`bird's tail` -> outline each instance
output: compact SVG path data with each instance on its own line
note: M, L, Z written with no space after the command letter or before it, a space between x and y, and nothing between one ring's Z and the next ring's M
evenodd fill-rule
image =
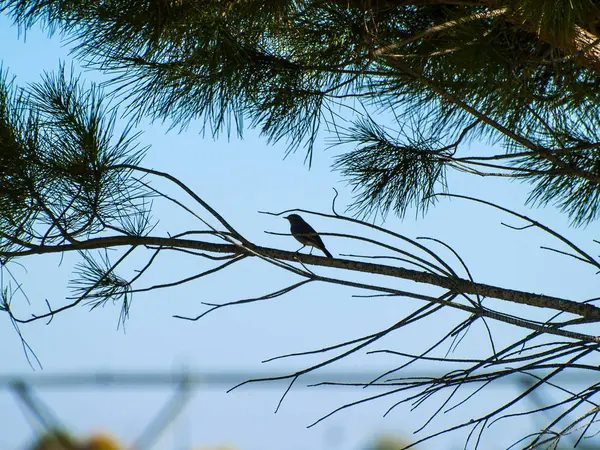
M334 257L332 255L323 245L322 250L327 257L332 258Z

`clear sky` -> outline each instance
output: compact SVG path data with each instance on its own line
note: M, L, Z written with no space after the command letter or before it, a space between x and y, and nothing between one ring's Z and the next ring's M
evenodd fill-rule
M220 310L195 323L172 318L174 314L194 316L205 310L200 302L222 302L262 295L297 281L293 276L256 261L246 261L231 269L181 287L135 295L125 332L117 328L120 306L109 304L91 312L84 306L56 316L49 325L39 322L21 327L23 334L44 365L35 375L59 373L205 371L251 373L288 371L318 360L314 358L294 359L261 365L263 359L286 353L323 347L385 328L420 304L414 300L351 297L360 293L351 289L314 284L268 302ZM141 143L151 147L142 165L171 173L182 180L248 238L262 245L296 251L298 245L291 237L268 235L265 231L288 233L287 220L257 213L302 208L329 213L334 187L340 191L339 208L349 204L352 194L340 175L329 168L338 149L326 150L325 140L319 140L310 171L301 150L285 159L285 144L270 145L253 130L245 130L244 139L221 137L215 140L200 133L201 123L193 121L185 132L168 131L168 124L140 123ZM277 414L273 414L285 386L244 387L226 395L224 385L209 385L199 388L180 417L155 446L159 449L178 449L227 443L243 450L359 450L377 434L385 432L409 437L423 422L436 403L412 411L408 404L383 417L393 398L345 410L313 428L305 427L344 402L361 398L366 391L333 388L293 389ZM390 216L384 225L409 237L428 236L442 239L460 253L479 282L582 300L596 296L588 269L538 247L555 243L535 230L517 232L501 226L500 222L519 223L485 207L456 200L443 200L423 218L408 214L404 220ZM35 393L79 437L94 431L108 431L127 444L136 439L174 390L163 385L155 388L82 388L40 389ZM67 49L57 37L50 39L37 28L21 36L5 17L0 17L0 60L19 85L37 81L41 72L56 70L60 60L72 64ZM566 219L552 208L529 210L523 206L527 191L523 185L495 179L477 179L451 173L449 181L450 191L480 197L526 213L562 232L593 252L596 223L585 229L569 229ZM54 305L64 303L73 260L55 255L22 261L23 267L13 269L32 302L31 310L23 306L22 313L44 312L44 298ZM449 313L390 336L373 348L415 352L447 331L460 315ZM19 449L32 438L32 428L12 394L6 389L0 390L0 448ZM7 317L0 316L0 375L32 375L19 340ZM171 281L207 268L204 261L168 254L145 283ZM498 423L488 431L486 449L501 449L540 424L523 419ZM168 204L156 202L153 215L161 221L154 234L202 228L199 222ZM363 354L329 368L338 372L376 373L398 364L391 356ZM484 403L516 392L507 384L480 397L479 402L439 418L431 430L473 417ZM454 356L464 356L490 351L480 325L471 331ZM464 435L459 432L418 447L423 449L462 448ZM344 225L316 217L306 218L317 230L342 233L351 231ZM361 251L350 242L329 237L327 247L336 255ZM516 332L505 326L493 325L500 341ZM99 81L98 74L83 70L83 77ZM435 364L427 370L440 372ZM448 260L450 255L437 247Z

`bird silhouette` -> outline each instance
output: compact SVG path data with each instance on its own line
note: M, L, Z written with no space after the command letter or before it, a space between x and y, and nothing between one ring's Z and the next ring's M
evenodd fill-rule
M327 250L319 234L300 216L296 214L291 214L285 217L290 223L292 236L304 246L297 251L299 251L306 246L314 247L320 249L328 258L333 258L332 254Z

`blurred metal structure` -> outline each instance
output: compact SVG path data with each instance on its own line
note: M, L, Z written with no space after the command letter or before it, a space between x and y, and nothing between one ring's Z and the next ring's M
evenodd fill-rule
M240 371L204 372L187 371L171 372L122 371L116 372L33 374L9 375L0 375L0 390L4 389L12 392L25 413L38 437L58 431L68 431L68 426L53 412L52 408L35 395L37 390L47 390L84 387L104 389L113 388L142 389L171 387L175 390L133 442L127 445L128 449L143 450L150 449L182 412L195 391L199 389L222 388L229 390L247 380L271 378L281 375L273 372L252 373ZM303 378L304 383L295 385L295 388L305 388L328 379L343 383L367 382L380 376L380 372L343 372L322 372L315 374L306 374ZM262 382L246 384L245 388L261 389L274 388L285 391L289 380L276 380L276 382ZM502 379L502 387L513 387L516 383L531 384L531 378L524 376ZM570 385L592 381L592 377L583 375L575 377L571 376L561 379L562 383ZM443 375L434 373L420 374L414 373L414 377L433 377ZM536 396L531 396L527 399L534 404L543 405ZM321 385L321 388L344 388L344 386ZM596 448L583 445L581 449ZM373 388L386 389L382 385Z

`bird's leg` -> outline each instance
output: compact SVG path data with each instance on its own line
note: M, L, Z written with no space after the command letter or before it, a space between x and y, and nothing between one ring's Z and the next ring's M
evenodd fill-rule
M303 245L302 247L298 249L295 253L297 253L301 251L305 246L306 248L306 245Z

